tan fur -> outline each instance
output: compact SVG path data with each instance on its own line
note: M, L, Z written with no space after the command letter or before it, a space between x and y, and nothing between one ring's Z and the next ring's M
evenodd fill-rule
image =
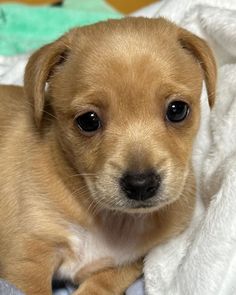
M141 258L154 246L165 241L184 230L191 218L195 202L195 185L191 162L192 146L198 129L200 117L200 97L203 78L206 82L210 105L214 104L216 76L216 67L211 51L203 40L163 19L127 18L120 20L104 22L73 30L53 43L45 46L31 57L26 69L24 89L12 86L1 86L0 95L0 277L7 279L23 290L28 295L51 295L51 279L56 274L63 275L73 269L72 279L83 284L74 294L121 294L141 273L142 265ZM132 203L120 192L117 179L128 169L139 171L153 167L163 174L163 185L161 191L148 204L148 208L134 208ZM100 239L99 245L106 245L114 257L107 256L98 258L77 270L76 265L84 256L76 251L84 234L89 239ZM103 120L104 128L92 136L84 136L73 123L76 115L92 109L96 111ZM165 107L173 97L180 97L191 105L191 113L185 121L175 126L165 120ZM126 253L132 253L132 257L124 258ZM48 81L48 91L44 90ZM76 240L81 231L81 237Z

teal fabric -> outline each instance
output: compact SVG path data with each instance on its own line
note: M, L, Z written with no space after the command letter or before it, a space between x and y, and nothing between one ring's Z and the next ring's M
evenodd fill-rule
M99 0L89 0L85 1L79 0L76 2L72 0L65 1L65 6L60 7L44 6L31 6L16 4L4 4L0 5L0 55L6 55L8 56L33 51L41 46L54 40L71 28L77 26L81 26L93 23L110 18L119 18L121 15L103 2ZM95 5L95 1L98 3Z
M64 0L64 7L67 8L81 10L86 11L90 11L94 12L94 11L98 12L114 13L114 9L103 0Z

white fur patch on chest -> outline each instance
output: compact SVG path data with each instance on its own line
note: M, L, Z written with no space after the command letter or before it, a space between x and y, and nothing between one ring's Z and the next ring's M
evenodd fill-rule
M70 225L70 231L69 242L73 255L70 257L65 257L64 261L58 270L56 276L60 278L69 279L75 279L75 277L83 269L88 268L92 272L90 265L98 263L98 267L102 267L105 263L111 266L122 265L136 260L139 258L140 254L137 249L137 245L140 241L140 236L144 229L143 222L142 220L138 221L131 220L126 221L116 219L118 220L109 220L109 225L101 229L96 228L92 233L78 226ZM98 269L94 268L96 272Z

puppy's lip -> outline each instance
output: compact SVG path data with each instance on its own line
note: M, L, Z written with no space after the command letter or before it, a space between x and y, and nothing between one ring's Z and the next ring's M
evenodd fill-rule
M134 209L144 209L156 207L155 205L147 204L140 205L142 204L132 207Z
M168 203L169 203L168 200L156 200L158 201L146 202L145 202L134 204L130 207L128 208L131 209L145 209L143 210L148 209L146 210L153 209L158 209Z
M133 202L125 204L122 207L114 205L110 207L104 206L105 207L113 211L116 211L133 214L138 213L148 213L156 211L168 204L170 203L168 199L164 200L160 200L145 202Z
M163 202L160 204L161 203L155 204L140 204L136 206L123 208L122 209L120 208L117 210L131 214L146 214L154 212L160 209L165 206L165 205L169 203Z

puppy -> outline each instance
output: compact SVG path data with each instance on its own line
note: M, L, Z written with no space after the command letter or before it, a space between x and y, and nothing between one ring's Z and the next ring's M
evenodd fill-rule
M0 135L0 277L9 280L28 295L51 295L51 282L53 277L71 280L81 285L73 295L120 294L142 273L142 257L153 247L182 232L190 222L195 203L195 185L191 162L192 147L198 129L200 117L200 97L203 79L206 83L210 106L214 105L216 74L215 62L211 51L204 41L164 19L127 18L119 20L112 20L81 28L74 29L56 41L38 50L30 59L26 68L24 88L11 86L1 86Z

